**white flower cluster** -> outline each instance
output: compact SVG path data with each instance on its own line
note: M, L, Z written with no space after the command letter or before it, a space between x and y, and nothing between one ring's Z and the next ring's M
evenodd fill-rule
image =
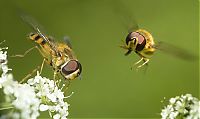
M40 99L42 104L40 106L40 111L47 111L47 109L50 113L54 113L53 118L56 119L66 119L68 115L68 108L69 104L66 102L64 102L64 98L67 98L65 97L64 96L64 92L63 92L56 86L55 85L53 80L50 80L44 77L39 76L39 72L34 78L28 80L27 82L30 86L34 87L36 94L36 96Z
M21 84L16 81L14 81L12 74L7 72L10 70L7 65L7 52L2 50L6 50L8 48L0 48L0 71L2 71L2 73L0 79L0 89L2 88L5 95L5 99L6 104L10 103L9 107L6 107L6 109L13 109L10 113L0 116L1 119L5 119L9 118L14 119L35 119L40 115L39 111L49 111L50 116L54 118L55 119L66 119L68 115L68 108L69 104L66 102L64 102L64 99L70 97L64 97L64 92L61 91L55 84L53 80L48 79L44 77L39 76L39 72L34 78L28 79L27 83ZM2 106L1 104L0 107Z
M3 48L0 48L0 68L2 71L0 83L0 87L2 87L1 83L2 84L5 80L6 81L8 74L7 74L9 70L12 70L8 68L7 63L7 51L3 51L3 50L7 50L9 48L7 47Z
M0 79L0 87L3 88L3 93L5 94L5 98L7 103L10 103L10 107L13 109L12 113L9 113L6 115L1 116L1 118L5 118L5 119L9 118L18 119L36 119L39 115L39 110L38 112L40 101L36 96L35 93L34 88L27 84L20 84L16 81L13 80L13 77L11 73L8 73L9 69L10 70L7 65L7 52L2 50L5 50L9 48L0 48L0 70L2 70L2 73Z
M39 111L38 111L40 103L40 101L36 96L34 90L35 89L27 84L20 84L15 81L12 80L12 78L8 78L8 81L6 81L7 85L3 85L4 89L4 93L5 93L7 98L7 102L11 102L12 106L14 106L15 110L16 111L12 114L8 115L10 117L16 119L35 119L39 116Z
M163 108L161 113L162 119L178 119L176 118L181 119L200 119L200 101L196 98L191 96L193 95L189 94L185 94L187 95L176 96L175 98L171 98L169 101L169 105L167 105L164 109Z

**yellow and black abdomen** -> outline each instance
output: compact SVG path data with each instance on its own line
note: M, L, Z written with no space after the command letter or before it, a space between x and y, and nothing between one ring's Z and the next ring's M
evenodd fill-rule
M48 53L46 54L50 54L54 53L52 50L52 49L49 45L46 40L42 38L39 34L35 33L30 33L28 37L30 38L28 39L32 39L31 40L36 42L37 44L41 46L43 52Z
M30 37L28 38L34 41L40 45L44 47L46 44L46 42L39 34L35 33L30 33L28 37Z
M31 40L36 42L41 48L41 51L44 56L45 54L45 57L50 57L51 55L55 55L55 53L52 49L48 42L38 34L36 33L30 33L28 37L30 38L28 39L32 39Z

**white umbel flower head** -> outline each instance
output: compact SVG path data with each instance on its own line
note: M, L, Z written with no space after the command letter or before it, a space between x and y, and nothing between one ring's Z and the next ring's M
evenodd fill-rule
M12 73L8 73L11 69L8 68L7 63L7 52L2 50L8 49L6 48L0 48L0 69L2 72L0 79L0 88L2 88L6 98L6 103L10 103L12 107L10 107L15 109L10 113L3 115L0 116L0 119L31 119L35 119L40 115L39 111L43 112L44 111L49 111L51 118L58 119L67 119L68 113L68 108L69 104L68 103L64 101L64 99L70 97L70 96L65 97L63 91L56 86L54 81L44 77L41 77L38 72L36 76L35 77L28 80L27 83L21 84L14 80Z
M183 119L200 119L200 101L196 98L191 96L193 95L190 94L185 94L187 95L177 96L175 98L171 98L169 101L169 105L167 105L164 109L163 108L161 113L162 119L174 119L178 118Z
M9 79L11 75L10 75L7 74L9 70L12 70L8 68L7 63L7 51L3 51L8 49L8 47L7 47L3 48L0 48L0 68L2 71L2 73L0 79L0 88L2 88L2 85L6 80L9 75L9 77Z
M0 69L2 72L0 79L0 85L3 89L3 91L5 95L7 103L11 103L11 104L15 110L7 115L2 116L2 117L11 118L18 119L16 118L25 119L36 119L39 115L39 110L38 112L40 101L36 96L34 89L34 88L27 84L20 84L16 81L14 81L12 74L8 73L9 69L10 70L7 65L7 52L5 51L1 51L4 49L4 50L8 48L1 48L0 49Z
M68 114L68 108L69 104L66 102L64 102L64 99L69 97L65 97L63 92L56 86L53 80L49 80L48 78L42 77L40 76L38 72L37 71L37 75L34 78L30 79L27 81L30 86L34 87L37 97L41 100L40 111L47 111L52 112L53 116L53 118L63 118L61 119L67 118Z

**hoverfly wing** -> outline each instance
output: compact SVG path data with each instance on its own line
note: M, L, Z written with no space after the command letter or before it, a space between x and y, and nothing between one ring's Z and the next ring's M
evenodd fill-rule
M65 51L69 56L70 58L75 59L76 59L76 55L72 49L74 49L72 47L71 40L69 36L64 36L63 39L64 42L67 46L68 47L71 49L65 49Z
M27 24L29 24L27 25L37 33L40 35L42 35L40 36L45 38L45 41L47 37L46 36L42 26L40 24L39 26L39 22L38 24L35 19L32 17L24 13L21 13L20 16L23 21Z
M41 25L32 17L27 14L21 12L21 16L20 14L22 20L27 24L29 24L27 25L31 27L31 29L32 29L37 33L41 36L39 37L42 37L51 47L56 53L57 51L54 41L53 40L53 39L47 37L42 26L43 25Z
M72 46L71 41L69 36L64 36L63 40L72 50Z
M153 46L154 48L164 52L165 53L172 55L176 57L184 60L193 61L198 59L198 57L192 54L186 50L175 46L174 45L163 42L158 42L157 44Z
M120 19L123 25L128 32L129 33L133 31L135 31L139 29L139 26L134 16L134 12L133 14L129 8L128 10L128 7L124 4L123 4L121 0L113 0L111 4L112 4L113 8L114 15L115 14L118 18L119 19Z
M132 20L133 22L129 25L128 29L128 33L135 31L139 29L139 26L136 22L136 20L135 22L133 18Z
M55 38L53 36L49 35L48 38L49 41L55 43L56 43Z

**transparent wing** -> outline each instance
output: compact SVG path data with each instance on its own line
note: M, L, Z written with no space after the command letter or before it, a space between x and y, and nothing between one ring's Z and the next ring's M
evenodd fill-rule
M198 56L196 56L193 54L182 48L177 47L173 45L163 42L159 42L154 46L153 47L159 50L164 52L165 53L169 54L178 58L180 58L186 60L193 60L191 61L196 60L198 59Z
M56 44L56 39L58 39L54 37L50 35L49 34L48 38L50 41L51 42L54 44Z
M31 29L32 29L40 35L51 47L55 52L57 52L56 47L54 41L46 36L44 32L43 27L32 17L24 13L20 13L22 14L20 15L22 20L29 25Z
M70 37L68 36L64 36L63 40L64 42L70 49L65 49L65 51L69 56L70 58L75 59L76 59L76 55L74 51L72 50L72 46Z
M126 30L128 30L129 33L133 31L135 31L139 29L139 26L134 16L134 12L133 14L129 8L128 10L128 7L124 4L123 3L121 0L113 0L111 4L112 4L113 8L113 11L114 13L118 18L119 19L121 20L123 25L125 26Z
M69 36L64 36L63 40L72 50L72 46L71 41Z
M20 15L22 20L29 25L29 27L35 31L36 32L47 41L49 40L45 34L43 29L42 31L43 27L40 25L38 25L40 24L36 22L36 20L32 17L24 13L20 13L22 14Z

